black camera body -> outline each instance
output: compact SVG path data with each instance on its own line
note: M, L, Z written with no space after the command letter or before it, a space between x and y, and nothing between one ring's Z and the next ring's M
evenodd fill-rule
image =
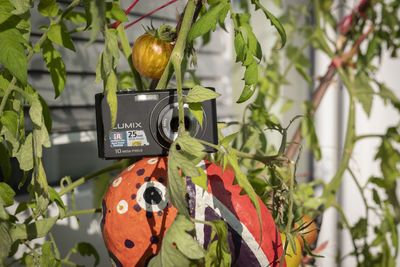
M95 95L96 120L97 129L98 153L100 158L111 159L128 158L142 156L151 156L168 155L168 151L170 146L177 136L179 122L178 117L178 105L176 88L171 90L137 91L121 91L117 93L117 114L115 126L111 129L111 119L109 106L104 95L101 93ZM216 104L215 99L202 102L203 116L203 125L201 125L191 112L187 106L184 107L185 121L185 127L191 136L214 144L218 144ZM216 152L213 148L206 146L204 152ZM183 95L187 93L189 89L183 89Z

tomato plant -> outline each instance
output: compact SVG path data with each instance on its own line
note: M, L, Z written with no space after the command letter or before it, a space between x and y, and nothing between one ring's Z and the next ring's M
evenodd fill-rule
M373 114L372 104L376 98L400 111L400 99L377 75L383 51L389 51L391 57L398 58L400 37L398 28L400 4L392 0L362 0L353 8L338 11L335 1L314 0L298 3L275 0L283 10L282 18L277 18L258 0L243 0L236 6L229 0L189 0L179 17L176 30L180 31L173 48L168 42L154 48L149 44L159 43L157 37L146 34L130 47L123 23L129 19L126 15L138 0L125 13L120 6L120 1L83 0L63 1L21 1L1 0L0 11L0 163L1 171L0 200L0 265L11 265L17 262L31 266L75 266L70 254L93 255L98 265L99 256L94 247L86 242L76 243L66 255L61 255L51 231L58 220L99 212L98 207L77 211L74 201L74 191L79 185L119 169L124 169L133 160L125 159L73 181L68 176L61 179L60 187L49 186L42 159L47 147L51 146L52 120L48 105L41 95L41 89L33 88L27 66L35 65L31 60L42 59L50 75L56 98L60 96L68 83L62 50L77 51L71 35L89 31L89 45L102 33L105 50L99 55L98 66L89 71L96 72L96 82L103 82L104 90L110 108L111 120L115 122L117 111L116 95L121 72L119 63L121 50L131 69L127 71L134 76L136 89L143 90L140 76L132 66L145 76L159 80L158 89L168 88L170 77L175 76L179 107L179 135L169 152L168 177L168 190L172 203L178 210L180 221L173 234L187 250L185 254L171 248L154 259L154 267L159 260L169 267L185 262L219 266L224 257L230 257L226 244L227 231L222 221L213 225L213 233L222 237L204 251L205 256L191 252L188 245L195 241L185 229L194 229L194 223L187 215L186 188L182 175L190 176L200 185L207 187L207 177L196 166L204 156L204 143L188 136L184 129L183 107L185 100L192 112L196 112L201 102L214 97L196 79L196 97L189 102L182 94L183 80L186 76L183 62L188 62L197 39L209 40L210 33L218 27L227 30L232 36L235 59L242 69L238 103L246 103L247 108L240 121L235 123L239 132L226 136L221 135L215 154L209 155L210 160L220 162L235 172L235 182L243 189L240 193L247 194L259 216L260 210L259 196L269 209L277 226L289 233L296 214L320 215L330 208L339 209L341 227L351 235L353 249L348 253L339 251L339 259L352 257L358 266L372 265L393 266L399 250L398 227L400 220L400 203L396 189L398 184L400 159L398 148L400 142L399 125L395 125L378 134L358 133L355 126L359 114L358 103L366 115ZM313 117L329 85L339 79L348 97L343 103L349 105L342 113L347 123L339 165L328 182L315 180L300 184L296 175L298 159L304 156L299 146L305 141L304 149L311 151L317 161L324 156L319 145ZM374 155L379 162L381 173L375 175L362 184L350 163L356 143L369 138L376 138L381 143ZM335 199L346 173L350 175L363 199L365 213L353 225ZM258 40L252 18L254 12L261 12L279 35L271 50L267 50ZM287 75L293 71L307 82L313 94L311 101L306 100L302 103L289 98L282 88L290 82ZM317 79L307 71L313 64L306 55L310 48L326 55L331 61L322 77ZM16 182L21 186L31 182L28 189L31 198L13 208L16 193L9 182L14 164L24 172ZM296 101L304 110L287 124L280 121L277 110L287 110ZM291 142L287 142L289 125L301 118ZM278 147L268 134L271 130L282 136ZM288 236L287 254L299 240ZM68 195L72 202L72 211L62 199ZM350 13L342 20L338 20L336 15L342 11ZM49 240L34 247L31 240L43 239ZM50 204L58 208L57 214L48 211ZM298 258L287 257L289 263L298 264ZM314 190L319 185L323 194L317 197ZM25 220L18 217L23 212L30 215ZM19 257L15 252L21 248L25 253ZM331 38L329 32L338 32L338 37ZM303 232L305 238L317 230ZM369 225L372 215L378 224ZM34 13L41 16L40 20L32 19ZM307 242L311 244L316 238L312 236ZM303 224L299 223L294 229L301 229ZM164 68L170 61L172 68ZM299 21L314 21L304 24ZM302 245L296 245L296 252ZM371 194L372 201L366 200Z
M172 50L172 44L164 40L149 33L145 33L137 38L133 45L132 52L132 60L135 67L138 72L143 75L149 78L155 79L159 79L164 71L166 67L170 57Z

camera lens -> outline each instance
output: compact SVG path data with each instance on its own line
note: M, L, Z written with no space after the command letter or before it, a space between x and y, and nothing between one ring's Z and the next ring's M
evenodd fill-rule
M161 111L159 116L158 123L158 129L163 138L167 141L171 143L176 139L178 135L179 121L178 107L176 103L167 106ZM185 104L184 109L184 114L185 130L189 132L190 136L196 136L200 129L201 128L199 123L192 113L191 113L189 109Z

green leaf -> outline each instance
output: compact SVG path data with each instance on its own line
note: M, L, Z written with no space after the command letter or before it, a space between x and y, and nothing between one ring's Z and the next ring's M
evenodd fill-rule
M17 29L14 28L10 29L0 30L0 62L25 86L27 82L27 58L23 44L25 41L21 33Z
M180 136L182 137L177 138L176 143L179 145L182 152L192 155L199 159L195 162L192 159L192 163L196 165L203 159L205 155L204 151L204 147L197 139L192 137L187 133Z
M69 13L65 15L65 19L70 21L76 25L78 25L83 24L87 22L85 14L84 14L80 12L70 11Z
M197 167L198 170L200 174L199 176L195 176L191 177L192 182L197 185L204 189L205 190L207 190L208 181L207 174L203 171L201 167Z
M258 66L254 60L250 65L246 67L246 70L244 76L245 84L248 85L253 85L257 83L258 79Z
M39 99L42 107L42 113L45 125L48 133L50 133L52 128L52 120L49 107L48 106L45 100L39 95Z
M257 195L254 190L246 176L242 171L239 165L236 153L233 149L228 147L227 150L227 156L228 162L232 167L235 173L235 179L240 187L245 191L253 204L257 212L258 216L260 229L260 233L262 233L261 211L260 206L260 204ZM260 238L261 242L262 240L262 235Z
M33 167L33 151L32 144L33 136L31 132L27 137L24 142L20 147L17 153L16 152L16 156L18 160L20 169L24 171L28 171L32 169Z
M75 48L72 40L70 36L67 32L65 28L58 24L52 24L54 25L50 25L48 32L48 39L57 44L61 46L69 49L75 52Z
M241 61L243 62L244 61L246 57L246 53L245 51L247 50L245 41L240 31L235 31L234 44L236 56L236 62Z
M4 206L5 207L11 206L14 202L14 198L15 194L14 190L6 183L2 182L0 182L0 205Z
M38 220L32 223L26 224L17 224L11 229L10 230L10 234L14 243L16 241L19 240L32 240L38 238L45 237L50 230L55 224L58 219L58 217L48 217L50 218L46 218Z
M202 102L208 100L214 99L220 96L221 95L215 92L215 91L204 87L200 85L197 85L190 89L187 95L185 96L184 101L187 103L197 103Z
M158 261L158 262L162 261L160 266L190 266L190 260L197 260L202 258L205 256L203 250L195 239L188 233L192 233L194 230L194 223L189 220L188 218L183 215L178 213L174 221L165 235L162 242L162 246L161 250L159 254L161 259L150 260L150 266L155 266L154 262Z
M307 105L304 105L303 108L305 110L305 114L303 117L301 125L301 133L304 138L306 142L306 146L311 149L313 153L316 160L320 160L321 158L321 152L319 142L316 133L313 120L311 114L309 113L309 109L313 107L307 107Z
M16 138L17 138L18 134L18 127L19 123L18 122L19 118L17 113L15 111L11 110L5 110L2 115L0 119L1 124L9 130L12 135Z
M203 35L212 30L215 30L215 28L219 18L219 15L224 12L225 6L228 4L225 2L220 2L210 7L209 10L194 23L189 32L187 37L187 41L189 42L202 35Z
M128 19L125 13L121 8L117 2L106 2L106 17L111 18L117 21L122 22L128 21Z
M252 55L261 60L262 56L262 52L261 47L255 35L252 30L251 26L249 24L245 23L245 24L239 27L241 33L242 31L242 34L247 44L247 46Z
M293 106L293 100L287 100L282 106L280 109L280 113L284 113L291 109Z
M1 24L6 21L10 19L11 16L13 16L13 13L14 9L10 1L8 0L0 0L0 24Z
M3 258L4 260L8 256L11 249L11 246L13 242L10 233L10 229L9 222L1 220L0 221L0 237L1 235L0 242L0 262L3 262Z
M221 145L225 147L226 147L238 136L238 132L231 134L225 137L221 140Z
M3 175L3 178L6 182L10 178L12 169L10 159L10 155L7 149L4 144L5 143L0 143L0 165L1 171Z
M200 174L197 168L195 163L194 163L186 157L180 152L175 149L171 149L169 157L170 157L169 161L174 161L177 167L181 169L184 175L191 176L189 177L195 176L199 176ZM176 145L177 143L178 145L179 139L178 137ZM172 151L172 156L171 154Z
M51 146L49 134L46 129L45 125L43 125L40 127L35 126L33 130L33 138L35 145L35 151L34 149L35 156L41 158L42 156L42 146L47 147L47 148Z
M214 240L215 233L219 238L209 244L206 255L205 260L205 267L212 266L231 266L232 257L231 254L228 241L228 231L227 226L225 222L221 220L213 220L211 222L212 228L212 232L210 240Z
M243 90L239 98L236 102L237 103L242 103L246 101L252 97L255 91L255 89L251 86L246 85Z
M98 35L105 27L105 1L99 0L91 0L89 4L89 9L91 21L92 31L90 39L88 45L92 44L96 39Z
M353 226L352 226L350 230L353 240L360 239L361 239L367 236L367 228L368 224L366 219L364 218L360 218L357 223Z
M286 33L284 28L278 19L262 5L259 1L260 0L251 0L252 4L254 4L256 8L257 9L255 10L260 9L262 10L266 17L266 18L270 20L272 25L275 27L279 34L281 38L282 43L281 47L283 47L285 45L286 41Z
M39 266L52 266L56 267L57 266L61 266L61 263L55 258L52 245L50 241L45 241L41 248L42 254L40 257L39 262Z
M53 188L49 186L48 189L49 193L50 201L56 203L57 207L58 206L60 214L60 218L62 218L68 211L67 207L65 205L60 196Z
M109 106L110 110L111 120L111 128L113 128L116 122L117 112L118 107L117 104L117 98L116 94L117 90L117 82L118 84L117 77L115 73L116 72L111 72L106 82L105 91L107 102Z
M93 199L93 207L97 208L101 208L102 206L102 201L108 189L111 178L110 173L105 173L100 175L99 176L99 177L94 180Z
M370 116L374 95L374 91L370 84L371 79L369 78L365 72L362 72L358 74L360 75L356 75L354 81L354 88L356 92L356 97L357 99L361 104L365 112L368 116Z
M66 79L66 71L65 66L60 53L56 50L50 41L47 40L41 45L43 57L45 61L53 83L55 92L55 98L59 97L63 90L65 85Z
M20 15L21 15L27 12L31 8L33 7L33 0L13 0L12 3L14 6L15 10L11 12L13 13L11 14Z
M40 100L37 98L33 98L32 103L31 101L31 106L29 110L29 114L31 119L33 123L40 127L40 125L41 127L43 122L42 117L42 108Z
M312 85L312 79L308 73L304 70L303 66L298 63L296 63L295 66L298 73L311 85Z
M202 108L201 103L190 103L189 105L189 109L190 111L195 117L201 126L203 125L203 118L204 112Z
M58 13L58 5L56 2L56 0L40 0L38 7L38 12L39 10L40 14L46 17L55 17Z
M176 155L180 153L176 150L175 143L173 143L170 150L169 154L168 163L168 180L167 189L170 200L174 207L182 214L189 216L187 208L187 205L185 197L186 191L185 179L181 175L178 168L179 168L178 160L176 159ZM198 176L197 174L193 176Z
M92 256L96 259L95 260L94 266L97 266L99 264L100 258L98 253L96 249L92 244L85 242L80 242L75 245L73 249L74 252L79 252L80 255L85 256Z
M116 71L115 70L118 64L119 56L119 52L117 35L117 31L114 29L107 29L105 35L105 49L103 53L99 55L97 68L96 69L96 82L98 82L102 79L106 81L111 73Z
M36 207L34 211L35 215L34 217L39 217L37 216L41 215L47 210L50 199L49 186L48 186L46 174L44 169L43 166L41 159L39 159L37 168L34 170L33 175L32 182L30 183L34 186L29 189L30 193L34 193L36 201Z
M131 89L134 81L133 80L133 75L131 71L122 71L118 73L118 90Z

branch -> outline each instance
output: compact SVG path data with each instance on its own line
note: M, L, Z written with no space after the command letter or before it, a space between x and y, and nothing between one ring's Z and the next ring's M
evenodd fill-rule
M337 72L337 69L333 66L331 65L326 72L324 76L320 79L320 83L314 94L312 98L312 102L315 108L315 109L311 110L310 113L313 117L322 100L333 78ZM302 140L301 131L301 123L300 123L290 143L290 144L285 153L285 156L289 158L290 159L294 159L295 154Z
M106 173L115 170L121 169L125 164L125 160L122 160L118 162L104 168L96 171L86 176L80 178L72 183L67 185L67 186L62 188L59 193L60 197L61 196L71 191L78 186L104 173Z

